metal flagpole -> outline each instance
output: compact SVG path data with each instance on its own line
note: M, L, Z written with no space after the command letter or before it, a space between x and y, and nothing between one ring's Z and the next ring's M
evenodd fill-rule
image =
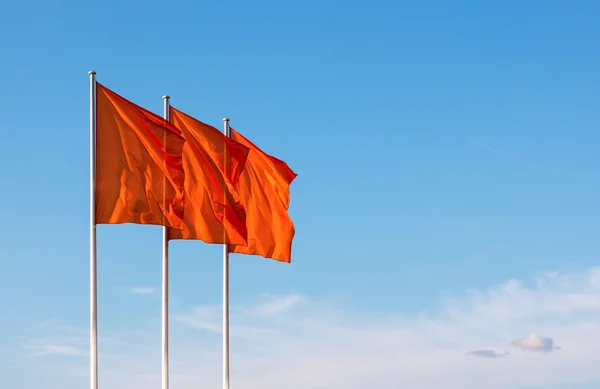
M95 211L96 195L96 97L95 89L96 83L95 71L89 71L90 81L90 389L98 389L98 347L97 324L97 266L96 235L96 215Z
M162 389L169 389L169 353L168 348L169 342L168 338L169 334L168 323L169 325L168 316L168 297L169 289L168 284L169 278L168 274L169 267L168 244L168 227L163 227L162 272ZM164 119L169 121L169 95L163 96L164 104Z
M229 249L227 244L223 244L223 249L223 389L229 389L230 385L229 384ZM230 135L229 118L223 118L224 126L224 133L228 138ZM225 163L226 166L227 159Z

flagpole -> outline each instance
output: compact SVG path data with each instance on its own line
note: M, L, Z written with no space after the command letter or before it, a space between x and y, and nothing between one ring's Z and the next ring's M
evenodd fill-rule
M96 215L95 211L96 195L96 97L95 89L96 83L96 71L88 72L90 79L90 389L98 389L98 347L97 324L97 262L96 239Z
M229 384L229 249L227 244L223 244L223 249L223 389L229 389L230 385ZM224 126L224 135L230 137L229 119L227 118L223 118ZM226 165L227 160L225 162Z
M168 285L169 278L168 273L169 267L168 244L168 228L163 226L162 264L162 389L169 389L169 352L168 348L169 344L169 338L168 301L169 286ZM164 119L169 121L169 95L163 96L164 104Z

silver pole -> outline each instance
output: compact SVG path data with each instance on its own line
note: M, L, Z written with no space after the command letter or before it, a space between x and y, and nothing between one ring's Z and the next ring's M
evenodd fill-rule
M98 389L98 347L97 324L97 261L96 238L96 215L95 211L96 195L96 97L95 89L96 83L96 71L89 71L90 81L90 389Z
M229 254L228 245L224 243L223 248L223 389L229 389L230 385L229 378L229 299ZM230 135L229 118L223 118L224 126L224 133L228 138ZM226 166L226 161L225 162L225 168Z
M168 328L169 324L168 315L168 298L169 288L168 283L169 279L168 275L169 267L168 244L168 228L163 226L162 264L162 389L169 389L169 352L168 348L169 344L169 332ZM169 95L163 96L164 104L164 116L165 120L169 121Z

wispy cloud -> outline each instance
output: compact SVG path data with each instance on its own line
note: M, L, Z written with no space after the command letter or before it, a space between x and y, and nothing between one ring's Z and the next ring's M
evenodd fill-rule
M487 143L479 140L476 140L472 141L473 144L498 156L503 158L512 159L512 158L505 153L494 147L493 147Z
M266 297L251 305L234 307L231 313L232 379L240 389L300 389L322 387L337 389L361 389L367 387L429 389L436 386L451 389L506 389L600 379L600 355L597 351L600 346L600 268L577 274L543 274L531 288L516 280L484 290L469 291L463 298L445 302L436 313L408 317L396 315L376 315L342 309L338 306L299 295ZM207 386L218 385L220 376L221 309L217 306L199 306L173 315L171 338L172 385L182 389L190 389L202 384ZM124 343L101 346L104 382L116 389L156 384L160 379L160 332L151 334L110 334ZM548 339L559 339L563 350L540 359L536 353L518 352L508 355L502 351L519 334L528 333L534 327L553 338L522 339L518 345L541 349L548 348ZM71 372L76 367L66 362L63 370ZM73 347L78 345L66 342L60 346Z
M494 155L499 158L503 159L511 163L517 163L521 166L525 165L529 168L532 168L525 161L510 153L493 146L486 142L479 140L471 140L472 144Z
M133 287L130 289L131 293L132 293L136 295L151 295L156 293L156 289L151 287Z
M86 356L89 354L84 342L87 339L73 336L71 337L48 337L35 339L26 339L24 342L25 355L29 357L52 356Z
M505 351L501 353L493 350L473 350L468 353L468 355L471 355L476 357L485 358L501 358L510 355L509 353Z
M222 333L222 325L219 321L222 313L222 308L218 306L203 306L199 307L195 307L190 313L184 314L178 314L172 315L172 320L176 323L198 329L218 333Z
M73 347L54 344L49 344L47 345L43 345L40 350L36 352L31 354L31 356L56 355L69 356L88 356L88 351L84 349Z
M265 301L258 305L253 307L248 311L258 315L265 316L269 316L283 313L285 311L291 309L298 304L302 302L303 297L297 294L293 294L289 295L281 296L276 296L266 295Z
M541 165L532 161L528 160L521 155L516 155L501 149L481 140L471 140L471 143L475 146L484 150L495 156L504 160L516 166L520 169L524 169L528 172L538 175L539 174L545 174L553 170L548 171Z

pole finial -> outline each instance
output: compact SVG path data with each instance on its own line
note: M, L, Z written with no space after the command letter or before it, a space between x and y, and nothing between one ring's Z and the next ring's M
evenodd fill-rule
M93 71L89 71L88 74L89 75L96 75L96 72L92 70Z
M224 121L222 122L229 122L230 120L230 119L226 117L226 118L221 119Z
M165 100L169 100L170 98L170 96L168 95L164 95L162 98Z

